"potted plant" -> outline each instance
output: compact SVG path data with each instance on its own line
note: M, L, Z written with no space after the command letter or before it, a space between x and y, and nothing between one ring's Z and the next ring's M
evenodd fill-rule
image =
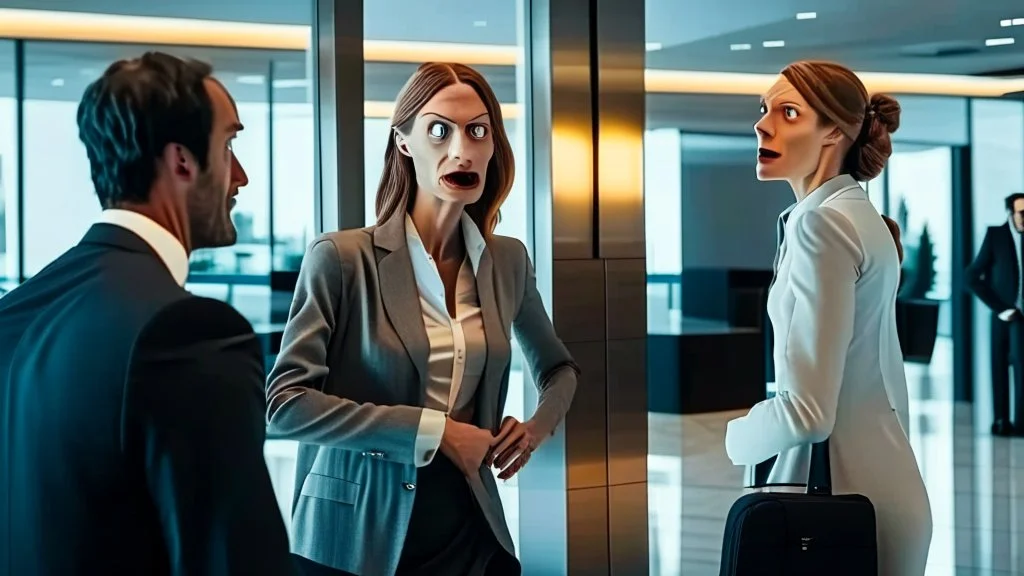
M938 321L941 302L927 297L935 283L935 251L927 223L925 223L916 246L905 247L905 255L896 307L898 333L903 354L905 361L928 364L931 360L937 336Z

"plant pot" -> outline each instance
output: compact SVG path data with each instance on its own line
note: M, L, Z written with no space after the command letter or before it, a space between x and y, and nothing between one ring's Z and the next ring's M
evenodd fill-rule
M940 301L927 299L909 299L899 298L896 303L897 329L904 360L910 362L930 364L936 342L940 305Z

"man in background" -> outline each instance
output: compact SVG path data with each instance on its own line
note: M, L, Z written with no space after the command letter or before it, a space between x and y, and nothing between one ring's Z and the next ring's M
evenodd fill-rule
M967 286L992 312L990 345L992 391L994 414L992 433L999 436L1024 435L1024 312L1024 237L1024 193L1013 193L1004 200L1008 216L1006 223L988 228L981 247L975 259L967 269ZM1013 364L1014 400L1013 420L1011 424L1008 367Z
M76 116L103 213L81 242L0 301L0 573L16 575L279 575L292 573L286 533L263 457L265 430L264 372L261 349L249 323L226 303L193 296L183 288L188 272L188 255L195 249L232 245L237 239L229 214L247 177L232 150L232 141L242 128L234 101L207 65L149 52L140 58L116 62L85 91Z

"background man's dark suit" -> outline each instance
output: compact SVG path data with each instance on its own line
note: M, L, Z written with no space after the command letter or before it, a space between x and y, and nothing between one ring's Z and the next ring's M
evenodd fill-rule
M1015 422L1018 433L1024 430L1024 358L1021 358L1024 346L1021 335L1024 330L1024 319L1018 310L1011 322L1002 321L997 315L1007 310L1016 309L1021 287L1019 277L1021 266L1009 223L989 227L977 256L967 270L967 286L992 311L991 328L991 353L994 415L997 425L1000 420L1009 423L1009 385L1008 368L1012 358L1015 364L1014 379L1016 398Z
M264 462L262 448L265 435L264 372L260 348L248 322L226 304L193 296L177 285L166 266L138 235L112 224L96 224L82 242L0 302L0 573L24 576L206 574L270 575L291 574L287 537Z

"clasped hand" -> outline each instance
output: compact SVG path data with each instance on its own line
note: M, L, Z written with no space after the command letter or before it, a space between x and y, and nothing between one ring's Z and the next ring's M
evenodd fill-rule
M523 423L512 417L506 417L497 435L471 425L447 419L440 449L467 477L478 470L484 464L500 469L498 479L509 480L527 464L533 451L539 446L539 438L533 428L532 422Z

